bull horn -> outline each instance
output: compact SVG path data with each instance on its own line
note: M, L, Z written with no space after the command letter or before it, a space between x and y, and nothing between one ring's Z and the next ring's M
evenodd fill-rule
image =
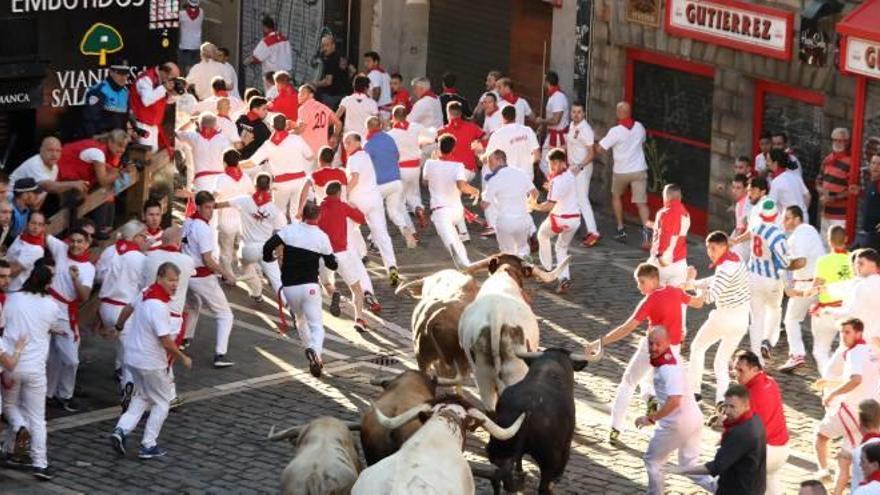
M560 262L556 268L549 272L537 266L533 266L532 274L543 283L548 283L556 281L558 278L560 273L570 264L572 257L568 256L561 262Z
M343 422L350 431L360 431L361 429L361 422L347 421L349 422Z
M414 280L401 285L394 291L395 295L400 295L406 290L417 286L420 290L424 282L424 278L420 278L415 280Z
M522 413L512 425L506 428L503 428L486 416L484 413L477 409L473 408L468 410L468 415L481 422L481 427L485 429L493 437L499 440L508 440L517 434L525 418L525 413Z
M472 263L464 268L464 272L471 275L483 270L488 270L488 266L493 256L488 257L474 263Z
M594 354L588 355L579 353L570 355L570 359L574 362L585 363L591 363L600 361L604 355L604 347L602 343L601 339L599 339L599 347L598 351Z
M392 418L389 418L384 415L374 403L373 408L376 414L377 420L383 427L392 430L399 428L415 418L420 414L431 410L432 406L428 404L420 404Z
M459 377L454 378L436 377L437 383L440 386L452 387L453 386L459 386L463 384L463 378L459 376Z
M266 439L270 440L275 441L293 437L297 437L301 432L308 425L303 425L291 427L276 433L275 430L276 426L272 425Z
M543 354L543 352L534 352L516 351L515 354L517 357L524 360L529 359L535 359L541 357Z

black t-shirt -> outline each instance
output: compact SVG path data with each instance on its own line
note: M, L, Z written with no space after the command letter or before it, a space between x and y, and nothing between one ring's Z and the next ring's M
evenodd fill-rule
M240 136L246 125L254 136L254 140L249 144L240 149L240 153L243 160L249 159L263 143L271 137L271 131L262 119L252 120L248 118L247 114L242 114L236 121L236 126Z
M322 55L321 59L323 64L322 74L322 78L327 75L332 75L333 79L331 85L322 88L322 92L328 95L337 96L346 95L345 88L348 78L347 74L340 67L340 59L338 53L334 52L327 56Z

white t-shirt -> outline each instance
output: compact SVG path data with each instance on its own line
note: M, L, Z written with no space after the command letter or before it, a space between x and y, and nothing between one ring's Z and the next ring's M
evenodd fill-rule
M204 263L202 259L202 255L208 253L212 253L217 249L214 229L207 223L198 219L187 219L184 223L182 234L184 241L182 245L182 251L192 259L194 263L194 267L203 267Z
M805 267L797 270L792 273L793 280L798 281L812 280L818 258L826 254L825 247L820 235L815 228L808 224L802 223L790 233L787 239L788 246L791 259L802 258L806 258L806 263Z
M172 330L169 305L157 299L145 299L141 296L136 298L133 304L134 311L125 326L121 336L125 357L126 365L139 369L150 370L164 369L168 366L167 354L160 342L160 338L172 334Z
M191 147L193 156L194 173L198 174L201 172L222 172L224 168L223 153L232 146L230 142L222 133L215 134L210 140L205 139L199 132L191 130L189 131L178 131L176 136Z
M842 379L847 380L854 375L861 375L861 382L857 387L844 395L841 399L852 411L857 411L858 404L863 400L877 397L880 374L880 363L872 347L866 344L859 344L847 350L844 359L844 369Z
M497 110L490 115L487 112L484 117L483 127L482 128L486 136L490 136L497 130L503 126L503 122L501 112Z
M367 95L362 93L354 93L347 96L342 99L339 106L345 108L343 125L344 133L353 132L359 133L363 139L366 139L366 121L369 117L378 115L378 107L377 102Z
M412 123L418 123L430 130L435 131L443 126L443 121L442 106L439 100L436 96L424 96L414 101L410 112L407 117L407 120Z
M57 181L58 171L57 165L50 169L46 167L40 155L36 154L20 164L9 176L9 182L12 186L18 180L26 178L33 178L38 184L45 181Z
M419 140L425 129L422 125L413 122L409 124L408 128L405 130L401 128L391 128L388 133L394 140L399 152L399 161L404 162L421 159L422 152Z
M274 231L279 230L287 224L284 216L272 201L258 207L252 196L240 196L230 200L231 205L238 210L241 219L242 231L242 241L246 243L264 243L273 235Z
M368 154L363 150L359 150L348 157L346 169L346 173L349 184L351 184L353 173L358 175L357 182L353 189L349 189L349 201L359 208L368 210L370 208L362 208L362 205L369 205L374 203L379 200L378 189L374 165Z
M494 132L489 139L486 150L490 154L499 149L505 152L508 166L516 168L525 173L529 180L534 180L534 151L539 150L540 145L534 132L531 128L515 123L509 123Z
M860 486L854 491L852 495L880 495L880 482L872 481L865 485Z
M115 245L110 245L102 252L96 267L98 279L102 281L99 297L112 299L112 300L127 304L133 301L136 296L140 293L146 256L141 251L128 251L121 255Z
M547 198L548 201L554 201L555 203L550 213L554 215L564 215L579 214L579 209L577 200L575 176L569 170L567 170L553 178L550 182L550 189Z
M568 99L563 91L556 91L548 98L545 106L547 118L558 112L562 112L562 117L557 125L549 126L550 129L563 130L569 126L569 104Z
M611 128L606 135L599 143L602 148L613 153L613 173L620 174L641 172L648 169L643 147L646 139L646 130L640 122L635 122L632 128L628 129L622 125L617 125Z
M852 459L851 478L850 485L852 494L855 494L860 486L864 479L861 467L861 452L864 446L880 442L880 438L870 438L865 440L859 445L854 447L852 451ZM872 483L876 488L876 492L870 492L880 494L880 483L872 482Z
M217 121L217 127L225 138L231 143L236 143L241 141L236 124L228 117L218 116Z
M228 75L224 65L216 61L208 59L200 61L191 67L189 72L186 77L187 82L194 85L196 95L200 100L204 100L212 96L212 80L216 77L224 78ZM234 87L234 81L226 81L228 87Z
M370 91L377 87L380 88L380 94L378 100L376 100L378 107L384 107L391 104L391 100L390 77L388 73L374 69L369 72L367 76L370 81Z
M51 296L42 296L24 292L16 292L8 295L5 311L6 325L2 339L4 349L13 350L17 341L24 335L28 335L28 341L22 352L15 370L24 373L45 373L50 343L50 329L67 311L61 309Z
M205 16L204 9L199 8L199 13L195 19L191 19L185 9L179 12L179 48L182 50L199 50L202 42L202 27Z
M262 144L248 160L256 165L268 159L268 171L275 177L280 175L304 172L310 169L314 156L312 150L301 136L291 133L276 145L270 138Z
M253 194L255 187L250 177L247 173L243 173L240 179L236 180L226 173L217 176L214 193L217 201L227 202L234 198L241 196L247 196ZM237 211L227 208L217 210L214 214L217 216L218 225L227 231L238 231L240 228L240 216Z
M159 267L166 262L170 262L176 265L180 270L177 289L168 305L170 311L179 315L183 313L189 281L194 273L195 266L192 258L186 254L178 251L171 251L159 248L155 248L148 251L144 265L142 282L141 283L142 287L147 287L156 282ZM172 333L176 333L177 329L172 329Z
M864 324L864 337L866 342L875 337L880 337L880 304L876 303L877 294L880 294L880 274L873 274L867 277L859 277L853 282L851 292L844 299L843 307L835 308L828 308L828 312L838 317L845 318L859 318Z
M595 139L594 132L585 119L576 124L572 123L566 136L566 144L568 163L572 165L580 164L586 158L589 149L594 145Z
M96 272L94 265L90 262L81 262L70 259L68 255L69 248L66 243L52 236L47 236L46 243L55 260L55 274L52 279L51 288L68 300L75 300L79 297L68 269L75 265L78 269L78 280L81 285L92 288ZM59 320L67 321L69 318L66 304L56 300L59 307L64 310ZM70 328L61 328L66 332Z
M767 169L766 156L762 153L758 153L754 159L754 166L757 172L761 174L765 173Z
M522 125L524 125L526 117L529 117L533 115L532 110L527 100L522 97L518 97L514 105L516 112L515 123ZM498 98L498 105L499 111L512 104L503 98Z
M770 185L769 197L775 201L781 216L786 208L790 206L799 206L803 212L804 216L804 222L809 222L807 206L805 202L805 195L809 193L800 175L793 170L787 170L771 180Z
M680 364L667 364L654 368L653 379L656 400L662 405L666 403L670 397L677 396L681 397L680 407L672 413L659 420L659 425L665 427L672 427L683 421L701 421L702 415L692 393L688 387L684 371Z
M6 253L6 259L10 262L14 262L21 266L22 270L16 277L12 278L7 289L10 293L19 290L30 275L33 269L35 262L44 256L44 247L24 242L19 235L12 243Z
M261 62L262 73L265 74L269 72L286 71L290 72L292 69L292 54L290 41L274 31L261 40L254 49L252 57Z
M425 162L423 169L423 181L427 183L430 194L430 208L435 209L441 207L463 209L460 198L461 194L456 181L467 181L466 169L461 162L430 159Z
M483 195L483 200L491 204L495 208L499 216L519 217L529 215L527 200L529 193L535 189L533 184L521 170L507 166L505 166L488 180Z

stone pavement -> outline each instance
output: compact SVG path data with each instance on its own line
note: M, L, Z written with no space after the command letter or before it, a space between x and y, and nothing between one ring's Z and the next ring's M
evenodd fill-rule
M370 267L383 308L381 319L373 319L371 332L362 336L355 332L345 314L340 320L324 312L327 330L325 379L311 378L298 336L282 337L276 332L279 311L271 304L254 305L241 289L227 290L236 314L229 355L239 364L223 371L210 368L214 329L210 318L201 317L194 348L194 370L177 369L178 389L186 403L168 417L159 441L170 453L162 459L141 462L133 454L142 430L129 437L129 455L122 459L113 452L107 439L119 412L112 378L113 345L94 336L84 338L79 380L88 396L82 399L83 411L75 415L50 410L48 450L50 462L57 476L51 483L33 482L28 473L0 468L0 493L277 493L280 473L295 451L289 443L265 441L270 425L297 425L324 414L347 420L355 420L379 391L368 383L370 378L414 366L408 328L414 301L393 295L375 258ZM573 348L605 332L628 317L640 297L632 278L632 270L645 256L636 246L637 233L631 228L630 243L625 246L607 239L594 249L573 248L573 288L565 297L554 294L551 287L532 286L534 309L541 323L541 346ZM576 374L577 429L567 470L557 487L557 493L643 493L647 481L642 460L650 432L628 430L621 437L628 447L615 450L605 442L608 432L608 411L624 367L638 340L634 336L607 349L605 360ZM797 484L814 469L811 452L812 429L822 414L820 401L808 386L817 377L813 363L792 376L773 372L782 387L794 453L785 469L786 493L795 493ZM423 235L424 247L406 251L396 238L402 275L408 280L452 265L432 230ZM670 493L702 493L689 479L669 475L667 488ZM484 461L485 433L477 433L467 441L467 458ZM693 239L688 260L706 274L708 264L699 239ZM493 251L495 243L475 237L468 247L472 260ZM704 458L710 458L719 435L707 429L703 432ZM691 337L709 310L689 311L688 326ZM530 473L527 492L534 492L538 470L527 462L525 468ZM771 364L780 365L788 349L781 343ZM628 413L633 420L645 406L635 399ZM492 493L487 481L477 480L478 493ZM705 383L702 395L712 398L714 384ZM613 232L610 223L600 222L605 233ZM702 404L707 415L712 404Z

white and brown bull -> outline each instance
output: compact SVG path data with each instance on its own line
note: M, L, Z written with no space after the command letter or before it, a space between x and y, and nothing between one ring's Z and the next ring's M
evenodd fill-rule
M419 300L414 309L411 321L413 345L418 366L421 371L430 372L442 377L461 379L470 373L469 361L459 343L458 334L459 320L465 308L475 299L478 285L472 276L456 270L446 269L403 285L397 289L396 295L406 291Z
M516 354L538 350L539 332L538 322L530 306L530 299L524 289L524 281L531 278L546 283L555 281L560 271L570 262L570 257L565 260L552 272L547 272L512 255L500 254L485 259L469 266L466 271L472 275L486 268L491 274L482 285L475 299L464 311L459 321L458 335L460 344L465 353L474 372L474 376L484 407L493 412L499 395L506 386L516 383L526 375L529 367Z
M427 417L426 422L396 453L369 467L363 471L352 489L352 495L411 495L444 494L469 495L475 492L474 478L469 465L463 455L465 432L482 426L493 438L504 440L512 438L517 433L526 415L523 415L507 428L501 428L479 410L470 406L459 398L446 398L434 404L422 404L393 417L378 414L379 423L390 429L396 429L420 417Z
M293 427L276 433L274 425L270 430L267 439L274 440L288 439L296 445L297 453L284 470L281 477L281 494L286 495L348 495L355 482L361 469L361 463L350 432L360 428L359 423L346 423L331 417L319 417L306 425Z

